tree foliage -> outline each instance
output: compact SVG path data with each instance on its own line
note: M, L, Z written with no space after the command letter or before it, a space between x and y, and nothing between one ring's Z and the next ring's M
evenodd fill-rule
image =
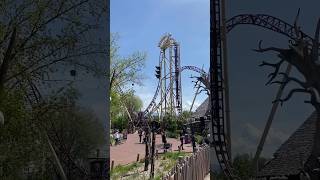
M123 129L126 128L128 123L130 119L136 117L135 112L140 111L143 105L141 99L135 95L132 89L132 85L136 84L138 85L142 85L143 76L142 71L145 65L146 53L136 52L126 57L120 56L119 52L119 48L118 42L119 38L118 34L111 34L110 55L111 59L110 72L110 92L111 102L110 100L111 107L110 112L111 120L111 124L113 128Z
M102 125L98 123L92 113L76 105L77 93L68 91L64 94L51 94L50 90L54 91L58 89L51 85L65 85L61 81L66 82L65 73L72 69L78 72L88 72L94 75L103 75L106 56L108 54L107 37L96 38L100 30L104 28L107 6L106 1L84 0L4 0L0 4L0 110L4 112L5 118L5 125L1 127L0 162L6 179L18 179L23 167L33 166L37 171L32 179L50 179L56 170L54 166L52 155L48 148L45 134L49 134L49 138L53 143L54 147L62 161L66 162L61 152L68 152L77 163L87 157L88 151L102 142L103 136ZM68 108L60 106L68 101ZM45 99L48 95L53 97Z
M238 154L234 157L233 162L233 169L235 170L235 174L241 179L252 179L255 174L253 166L253 160L252 156L246 153L244 154ZM258 168L260 171L268 160L267 158L261 157L260 157L258 161ZM215 178L218 180L226 180L228 179L222 172L215 174Z
M14 93L6 93L1 96L7 101L1 101L0 108L4 113L6 119L4 126L0 127L0 136L1 140L0 149L0 165L3 170L2 176L6 179L20 179L23 175L23 168L33 167L32 175L32 179L43 179L52 178L56 173L56 167L53 158L52 152L49 150L46 135L47 134L65 170L70 178L74 178L71 172L68 168L69 163L65 156L66 153L77 165L81 166L86 163L88 157L91 151L101 146L104 142L104 132L103 127L92 113L86 109L80 107L76 104L78 93L73 90L68 90L58 96L53 96L39 107L33 111L27 111L22 94L18 92Z
M118 44L119 36L116 34L111 34L110 55L110 89L119 92L118 88L123 89L129 88L127 87L133 84L142 85L143 76L141 72L145 66L146 54L145 52L135 52L130 55L126 57L123 57L119 55L119 48L120 48Z
M0 179L15 179L19 178L22 169L31 161L39 162L42 146L39 142L40 138L41 138L37 130L33 125L32 120L30 116L25 109L22 94L19 92L6 92L1 95L2 102L1 100L0 107L1 110L4 114L5 122L0 128L0 165L2 168L2 172L0 175Z
M136 112L140 111L143 105L141 100L138 96L134 95L133 91L128 92L123 94L117 93L113 91L112 93L111 91L111 124L112 128L120 129L121 130L127 128L128 122L132 119L136 118Z
M92 37L102 28L100 25L106 12L106 5L104 1L86 0L22 0L13 0L11 1L1 1L0 7L0 87L11 88L22 88L31 84L51 84L57 82L57 73L61 73L67 68L76 67L93 72L102 72L100 68L108 52L106 38L102 39L96 39Z

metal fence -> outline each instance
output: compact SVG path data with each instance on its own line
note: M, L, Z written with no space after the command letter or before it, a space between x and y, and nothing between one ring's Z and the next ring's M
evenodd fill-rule
M209 173L209 164L210 160L209 153L209 149L208 145L203 147L199 148L199 150L191 156L180 159L176 166L170 171L169 172L169 173L163 177L163 180L204 180L205 176Z

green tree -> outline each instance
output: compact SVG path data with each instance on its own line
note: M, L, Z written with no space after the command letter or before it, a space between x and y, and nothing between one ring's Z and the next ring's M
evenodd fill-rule
M123 94L119 94L114 92L112 93L111 104L111 124L112 128L114 128L122 130L128 127L128 122L134 119L135 115L135 112L140 111L142 107L142 102L140 98L138 96L134 95L133 91Z
M120 48L118 44L119 36L118 34L111 34L110 55L110 76L109 74L110 82L110 94L111 98L110 105L111 103L110 116L112 128L124 129L130 120L133 119L135 112L140 111L142 107L142 102L140 98L134 95L134 91L132 89L132 85L136 84L138 85L142 85L143 76L142 71L145 66L146 53L139 52L135 52L130 55L126 57L120 56L119 52L119 48Z
M21 178L22 173L22 169L28 165L32 161L36 163L36 168L40 168L42 155L43 145L39 142L41 141L41 137L34 124L30 115L26 110L24 104L23 93L16 91L11 92L5 92L1 95L0 108L3 113L5 118L5 122L0 128L0 165L2 172L0 175L0 179L17 179Z
M179 130L182 130L183 125L187 123L189 119L190 117L191 119L192 113L188 111L184 111L182 112L181 113L178 118L177 125Z
M102 28L101 24L104 19L106 11L106 2L102 1L88 0L22 0L1 1L0 20L0 92L3 88L14 89L24 89L32 85L36 86L41 83L48 86L58 81L56 74L70 69L76 68L97 73L105 70L99 69L104 62L108 51L106 38L101 40L91 37Z
M253 158L248 154L240 154L236 156L235 157L233 161L233 168L234 168L237 175L242 179L248 179L256 174L254 174L253 162ZM261 157L260 157L258 161L258 169L260 170L268 160L267 158Z
M238 155L234 158L233 165L233 166L235 170L237 175L242 179L248 179L253 175L252 160L252 159L249 154L240 154L242 155Z
M130 55L126 57L123 57L119 55L119 48L120 48L118 44L119 36L118 34L111 34L110 55L110 89L113 91L119 92L119 88L120 88L122 92L123 90L129 87L133 84L142 85L143 75L141 72L144 68L145 67L146 53L144 52L135 52Z
M90 152L103 144L105 142L103 125L99 123L96 117L88 110L80 107L76 105L78 94L75 90L68 90L58 96L54 95L40 106L28 112L24 103L23 93L17 92L3 93L1 98L5 100L0 102L0 109L4 112L5 118L5 124L0 127L0 165L2 168L2 172L0 175L0 179L19 179L23 178L23 169L32 165L34 170L29 178L36 179L51 179L56 173L56 166L53 162L53 156L51 151L49 150L46 135L48 135L61 162L69 178L74 179L78 177L72 177L68 160L66 157L67 154L78 166L83 166L86 162Z

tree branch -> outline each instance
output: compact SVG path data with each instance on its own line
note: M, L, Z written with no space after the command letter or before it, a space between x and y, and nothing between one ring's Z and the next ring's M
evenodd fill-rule
M296 78L288 76L286 73L281 72L280 74L279 72L279 75L283 75L285 79L284 81L275 81L270 84L281 84L281 85L283 84L285 86L290 82L292 81L297 83L302 87L306 89L310 87L312 87L307 83L302 81Z
M274 72L269 74L268 77L270 77L269 81L264 85L266 85L270 84L276 77L279 71L282 64L283 64L284 60L283 59L281 60L277 63L274 64L265 62L266 61L261 62L263 63L259 65L260 67L265 66L270 66L275 68Z
M253 49L254 51L262 53L261 52L271 51L275 51L279 53L283 53L285 50L286 49L274 48L276 47L263 48L261 47L262 41L261 39L259 42L259 48L257 49Z
M279 102L280 102L282 106L283 102L285 102L289 100L293 95L295 93L301 92L302 93L307 93L311 94L311 91L309 90L297 88L296 89L292 89L289 93L286 98L282 99L277 99L272 102L272 103Z

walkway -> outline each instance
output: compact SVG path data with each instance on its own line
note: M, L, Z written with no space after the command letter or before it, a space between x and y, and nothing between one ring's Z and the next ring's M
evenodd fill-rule
M114 167L120 164L122 165L131 163L136 161L137 157L137 154L140 154L140 159L144 158L145 154L145 144L140 144L139 142L139 138L138 133L134 133L136 134L128 134L128 137L126 141L122 144L115 146L110 146L110 164L113 160L114 162ZM172 143L172 149L173 151L177 151L181 141L177 140L179 139L167 138L168 143ZM191 144L184 144L184 152L192 152L192 148ZM161 135L157 135L156 138L156 144L162 144L161 137Z

